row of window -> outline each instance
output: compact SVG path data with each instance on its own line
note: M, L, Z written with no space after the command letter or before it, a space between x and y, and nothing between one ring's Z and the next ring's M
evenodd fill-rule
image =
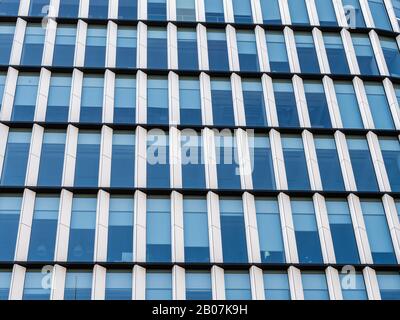
M147 9L138 14L138 0L118 0L116 7L118 14L110 14L109 0L93 0L89 1L87 14L82 13L85 2L80 9L80 0L60 0L57 17L68 18L86 17L96 19L114 18L136 20L139 16L143 19L163 21L167 20L186 21L204 20L208 22L233 22L249 24L255 23L276 24L285 24L289 22L294 25L314 25L317 18L321 26L338 26L337 16L350 16L349 25L359 28L367 27L366 21L370 11L374 25L378 28L392 31L392 27L385 1L381 0L368 0L363 9L359 0L341 0L344 12L335 7L332 0L314 0L316 11L316 17L311 13L313 9L306 0L287 0L289 17L282 19L281 14L287 10L283 1L275 0L261 0L257 1L245 0L233 0L229 1L217 0L204 0L204 17L198 19L199 11L195 8L199 5L196 0L177 0L173 2L176 9L174 18L167 14L168 0L140 0L140 5ZM49 8L50 0L30 0L28 9L25 4L22 11L24 15L35 16L44 16L49 14ZM6 0L0 6L0 15L17 16L19 11L19 0ZM392 0L396 17L400 6L398 0ZM231 18L227 18L227 13L233 11ZM52 17L55 13L50 10ZM392 10L391 6L387 8ZM256 11L257 15L253 16ZM257 12L261 10L261 14Z
M145 283L144 296L145 300L170 300L175 299L198 300L213 300L212 278L211 272L207 270L198 271L186 270L184 274L185 291L183 297L173 297L173 289L172 272L168 270L147 270L143 279L135 279ZM133 288L134 277L131 270L107 270L105 276L105 288L101 298L107 300L127 300L136 299ZM64 300L91 300L93 296L93 272L88 270L70 270L66 271L63 296ZM252 300L252 291L249 271L225 271L223 281L225 290L224 294L226 300ZM50 275L44 274L39 270L27 269L24 276L22 296L22 300L49 300L51 295L51 282L44 279ZM287 271L264 271L262 275L264 291L265 300L288 300L292 299ZM301 271L301 277L302 293L305 300L329 300L330 296L325 271ZM369 295L362 271L352 273L339 273L339 280L343 300L367 300ZM376 272L380 295L382 300L400 300L400 274L395 272ZM2 269L0 273L0 300L5 300L9 298L11 271ZM49 282L48 286L42 285Z
M228 47L232 47L232 42L228 46L231 29L205 29L208 52L208 64L199 64L199 49L203 50L205 44L199 45L197 28L177 28L177 47L171 50L176 50L177 66L168 66L168 33L166 27L147 27L147 38L140 41L147 41L147 46L140 46L141 54L147 61L146 67L138 58L138 31L136 27L119 26L115 35L117 44L110 45L108 50L116 50L116 57L112 67L125 68L147 67L149 69L164 69L197 70L227 71L232 70L251 72L267 71L276 72L293 72L298 69L290 59L299 59L299 69L295 72L310 73L329 73L329 70L321 70L323 64L316 48L319 41L319 36L310 32L295 31L293 39L297 53L297 58L287 52L295 49L288 46L291 37L288 32L267 30L261 35L253 30L236 30L236 43L238 59L238 66L234 66L232 61L229 61ZM351 33L350 39L336 32L322 32L322 40L326 52L318 52L327 56L327 66L332 74L351 74L347 57L354 54L347 49L349 45L353 46L359 70L353 70L352 73L367 75L378 75L386 73L379 69L375 56L380 56L373 50L382 50L389 75L400 77L400 54L398 44L395 38L384 36L375 37L367 34ZM36 66L43 64L63 67L77 65L83 59L76 53L77 33L77 25L59 24L56 31L52 60L43 61L46 31L40 23L27 23L21 56L18 60L12 59L13 64ZM106 64L107 38L107 26L91 25L87 26L86 45L84 49L84 66L104 68ZM1 23L0 28L0 39L1 47L0 64L9 65L16 25ZM15 39L15 47L20 45L20 39Z
M16 194L2 194L0 198L0 261L14 261L17 242L23 242L23 247L27 246L27 261L38 262L46 262L59 259L55 254L57 242L67 251L66 260L70 262L89 262L98 260L95 253L101 251L107 252L106 260L110 262L129 262L142 259L151 263L169 262L181 259L172 257L174 226L178 209L172 208L174 204L169 196L150 196L140 205L145 207L146 212L136 213L133 196L121 196L111 195L109 202L105 201L109 206L108 212L99 212L97 195L73 195L70 214L64 209L60 210L60 195L38 194L34 200L33 213L29 219L26 213L21 214L23 196ZM277 198L255 197L255 217L256 225L251 227L258 236L256 257L259 262L269 264L290 262L294 259L303 264L324 264L323 250L320 239L321 227L331 231L329 236L325 233L324 244L330 236L332 240L335 259L338 264L361 264L360 252L366 253L366 246L370 248L372 264L397 265L395 245L392 240L383 203L378 199L360 199L361 212L359 216L350 210L350 205L346 199L334 198L325 198L329 226L318 227L317 216L324 213L317 213L312 198L300 198L292 197L290 201L291 213L283 212ZM209 216L216 214L207 210L207 200L205 196L183 196L182 204L183 210L182 227L183 231L182 260L176 262L197 263L208 263L214 259L210 255L210 241L216 237L221 239L223 263L248 263L251 241L246 234L245 216L251 213L244 212L243 201L240 197L220 197L214 205L219 206L219 214L217 218ZM288 231L282 231L289 227L282 225L289 219L293 219L294 237L293 243L288 243ZM209 219L219 220L220 230L217 236L209 225ZM142 240L136 233L143 227L136 220L145 220L146 233ZM106 232L105 241L96 239L96 226L99 222L102 226L97 232ZM297 258L290 258L285 249L288 245L297 250ZM356 232L360 228L366 228L366 239L356 239ZM23 218L25 225L30 225L29 232L18 231ZM141 251L145 249L145 257L139 257ZM397 209L400 210L400 202L396 201ZM100 222L100 215L105 215L101 219L109 223ZM220 245L213 243L214 250ZM174 248L175 252L179 252L180 248ZM360 227L361 221L366 227ZM365 240L367 244L359 244Z

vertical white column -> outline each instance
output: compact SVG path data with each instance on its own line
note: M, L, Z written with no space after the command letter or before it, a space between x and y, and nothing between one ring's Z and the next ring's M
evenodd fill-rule
M249 263L261 263L260 248L259 242L257 222L256 213L255 199L253 194L246 192L242 195L244 212L244 217L246 232L246 238L248 255Z
M328 59L325 46L322 32L317 28L313 28L312 33L315 47L319 63L320 70L322 74L326 74L331 73Z
M167 7L167 20L170 21L175 21L177 20L176 13L177 8L176 7L176 0L168 0L166 1Z
M386 96L388 100L388 104L389 104L393 119L396 129L399 130L400 128L400 109L395 90L393 84L389 79L390 78L386 78L383 80L383 84L385 89Z
M354 174L352 168L351 161L348 149L345 135L341 131L336 131L334 135L336 145L343 178L346 191L353 191L357 190Z
M213 263L223 263L222 241L221 234L220 215L219 204L219 199L218 195L212 192L208 192L207 197L208 224L209 235L210 247L210 261Z
M138 12L137 14L138 20L146 20L147 18L147 0L138 0L137 3L137 8Z
M205 5L204 0L195 0L196 10L196 20L197 22L201 22L205 21Z
M393 5L391 0L383 0L385 7L386 5L386 10L388 14L391 24L392 27L394 32L400 32L399 23L396 16Z
M11 280L9 294L9 300L22 300L25 278L26 268L16 264L13 267Z
M371 12L368 4L368 0L359 0L360 6L364 17L365 23L367 28L374 28L375 26Z
M369 129L375 129L372 115L370 110L368 101L363 82L359 77L355 77L353 80L353 84L357 99L360 111L364 126L364 128Z
M52 276L52 285L50 297L50 300L63 300L64 298L65 285L66 273L66 268L57 264L56 264L53 269Z
M147 76L144 72L140 71L138 71L136 75L136 80L137 85L136 92L136 99L137 103L136 114L136 122L139 124L145 124L147 121Z
M240 71L240 67L239 60L237 44L236 36L236 32L235 28L230 25L227 25L226 30L226 34L227 46L229 62L230 70L233 71Z
M57 17L59 13L60 4L60 0L50 0L49 15L51 17Z
M326 268L325 273L326 276L330 300L343 300L342 290L341 290L339 273L336 269L330 266Z
M147 66L147 26L143 22L139 22L137 26L137 68L146 68ZM147 1L145 0L140 0L143 1Z
M101 130L101 138L100 153L99 176L99 188L104 187L106 188L110 186L111 178L111 169L112 147L113 133L113 129L107 126L103 126Z
M300 126L306 128L311 127L311 124L309 116L307 104L304 87L303 80L298 76L296 75L292 78L294 93L296 101L297 110L299 118Z
M115 80L116 76L115 73L107 69L105 72L104 81L104 85L103 108L103 113L102 117L103 119L103 123L113 123L114 109L115 87Z
M26 21L20 18L18 18L16 24L11 53L10 58L10 65L19 65L22 53L25 34L27 23ZM23 14L26 15L28 14Z
M134 198L134 204L135 208L136 218L134 222L134 260L138 262L146 262L146 219L147 203L146 205L147 198L146 194L140 191L136 191Z
M60 207L58 219L57 234L56 239L54 260L61 262L67 261L68 251L69 235L71 219L72 207L73 194L69 191L62 189L60 197Z
M242 88L241 77L235 73L232 73L231 78L232 95L233 107L234 114L235 120L235 125L240 126L244 126L246 125L246 121L244 105L243 92Z
M50 85L51 73L48 69L42 68L41 67L38 89L34 119L34 120L39 122L43 122L45 121L47 105Z
M116 59L117 41L118 27L116 23L112 21L109 21L107 26L106 55L106 67L111 68L115 68L116 64ZM111 8L111 3L110 6Z
M279 122L276 107L272 78L269 76L265 74L263 74L261 79L262 81L262 85L264 98L264 102L266 110L267 121L269 126L274 127L275 127L279 126Z
M11 67L8 68L7 76L5 84L3 97L1 111L0 110L1 120L4 121L10 121L12 113L17 82L19 71Z
M238 160L241 186L243 190L249 190L253 189L252 176L252 161L250 155L249 140L254 139L250 133L250 138L246 131L242 129L237 129L239 130L235 130L235 135L238 153ZM254 141L252 144L254 145Z
M27 168L25 180L25 185L30 186L36 186L39 172L40 159L41 153L42 144L44 132L44 128L34 123L31 137L30 148L28 158Z
M185 300L186 293L185 286L185 269L179 266L175 265L172 269L172 292L173 300Z
M266 39L265 30L259 26L256 26L255 31L256 43L259 63L261 72L270 72L270 68L268 52L266 43ZM258 0L253 0L256 1L260 1Z
M350 71L351 74L356 75L360 74L361 73L359 68L357 59L354 47L352 41L350 32L346 29L342 29L340 33L341 35L343 46L346 56Z
M78 17L83 18L88 18L89 10L89 1L82 0L84 1L80 1L80 3Z
M203 138L204 162L205 167L206 183L206 187L209 189L216 189L218 186L217 176L216 159L215 135L210 128L206 128L202 130Z
M290 11L289 10L288 0L277 0L279 1L280 13L283 26L284 25L290 25L291 23Z
M66 141L65 150L64 163L62 181L62 186L71 187L74 185L74 175L75 171L76 159L78 139L78 129L70 124L67 129Z
M21 16L27 16L29 15L30 1L31 0L26 0L24 1L20 1L19 10L18 15Z
M48 66L52 65L54 48L56 37L57 23L56 21L52 19L48 19L47 21L45 38L44 45L42 61L42 66Z
M214 265L211 269L212 290L213 301L214 300L225 300L225 286L224 271L223 269L219 267Z
M314 0L305 0L306 5L310 22L311 25L318 26L320 25L318 15L317 9Z
M181 134L179 130L175 127L170 127L169 134L169 143L170 151L169 155L170 159L170 184L171 188L182 188L182 181L181 148Z
M145 270L142 266L135 265L133 269L133 299L138 300L145 300L146 282L146 268Z
M80 112L80 108L82 92L83 76L83 72L77 69L74 69L73 72L72 76L71 95L70 101L69 116L69 121L72 122L79 122Z
M105 298L106 277L106 269L103 267L99 265L95 265L93 270L92 285L92 300L104 300Z
M382 49L380 43L379 37L375 30L370 30L369 35L375 58L381 75L384 76L388 76L390 75Z
M135 180L135 186L139 188L146 187L147 167L147 131L141 127L136 127L135 143L136 147L135 164L135 173L136 171Z
M389 228L393 244L394 249L398 263L400 260L400 226L399 217L396 208L395 200L390 196L387 194L385 194L382 199Z
M179 75L174 72L170 71L168 74L168 82L169 104L169 124L172 125L176 125L180 124L180 119L179 98Z
M348 25L345 13L343 6L343 4L341 0L332 0L335 11L337 20L340 27L347 28L348 26Z
M85 53L86 42L87 30L87 23L82 20L78 20L77 29L76 39L75 54L74 59L75 63L74 66L79 67L83 67L84 65Z
M288 57L291 72L294 73L299 73L300 71L300 65L298 57L297 52L296 44L293 30L288 27L284 27L284 35Z
M329 112L332 125L333 128L343 128L340 111L337 99L333 80L327 76L324 76L323 81L324 91L326 96Z
M255 24L263 24L263 21L262 12L260 0L250 0L251 2L251 8L253 20Z
M200 88L201 102L202 120L202 124L207 126L208 125L212 125L213 123L212 103L211 92L211 82L210 77L207 73L201 72L200 77Z
M103 190L99 190L97 194L96 222L95 240L95 244L94 261L99 262L107 262L107 253L108 235L109 213L109 208L110 194Z
M224 10L224 15L226 24L227 23L233 23L234 21L234 14L232 0L223 0Z
M207 34L207 30L205 26L201 24L198 24L196 28L197 37L198 51L199 66L199 70L209 70L208 49Z
M168 23L167 28L167 32L168 52L168 68L174 70L178 69L178 47L177 32L177 28L174 24L170 23Z
M5 155L7 144L9 129L9 127L5 125L0 123L0 136L4 138L0 139L0 177L1 177L3 169L4 159L5 159Z
M172 262L180 263L185 261L184 256L184 243L183 208L183 194L173 191L171 194L171 212L172 236L171 234L172 242Z
M306 161L307 168L310 182L311 186L311 189L315 191L324 189L323 188L318 163L314 141L312 133L306 130L302 131L302 136Z
M283 151L281 141L281 136L279 132L273 129L269 133L269 137L270 141L272 157L274 171L277 190L288 190L288 186L285 165L283 155Z
M294 300L304 300L304 295L302 282L301 273L299 269L295 267L291 266L288 270L289 285L291 294L291 299Z
M252 266L249 271L250 275L251 288L252 294L252 299L255 300L265 300L264 282L263 279L263 271L259 268L255 266Z
M367 267L363 269L363 274L367 293L369 300L381 300L381 297L377 278L376 271L369 267Z
M110 0L109 3L108 14L108 18L111 19L118 19L118 0Z

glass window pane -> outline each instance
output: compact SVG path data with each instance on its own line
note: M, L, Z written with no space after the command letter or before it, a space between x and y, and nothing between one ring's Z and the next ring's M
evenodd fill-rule
M321 272L302 272L302 280L304 295L304 300L329 300L329 294L325 274Z
M234 13L234 19L235 23L251 23L253 22L252 18L251 1L249 0L232 0L233 9Z
M22 202L22 196L18 195L10 195L2 194L0 197L0 261L14 261L14 256L16 243Z
M147 33L147 68L152 69L168 69L168 56L167 52L168 50L167 37L167 33L166 28L149 27Z
M329 64L330 69L331 73L336 74L349 74L350 72L345 51L342 40L340 34L330 33L324 33L323 36L324 42ZM330 0L322 0L328 3L331 3Z
M246 125L250 127L263 127L267 126L266 110L262 85L261 81L257 80L246 79L242 79L243 100L244 104L246 120Z
M364 85L367 96L369 107L371 111L373 120L375 125L375 128L380 129L395 129L394 124L390 109L383 85L380 83L371 82L366 82Z
M395 138L379 138L380 145L382 154L390 184L392 192L400 192L400 147L399 140Z
M185 131L181 131L181 152L182 174L182 180L183 188L194 189L204 189L206 182L205 173L205 169L203 157L203 143L202 136L196 133L191 131L186 133Z
M177 9L176 16L176 20L179 21L195 21L196 19L196 4L195 0L176 0L176 11Z
M168 124L169 118L169 114L168 103L169 105L168 96L168 81L167 77L149 76L147 82L147 124Z
M136 78L133 76L129 76L117 75L115 82L114 103L114 107L113 122L121 124L132 124L136 122Z
M46 113L46 122L68 122L70 100L72 79L72 75L56 74L52 74L50 81L50 85Z
M170 188L169 149L169 135L162 131L158 131L158 135L155 131L152 131L152 134L148 134L147 139L147 187L150 188Z
M375 55L372 48L370 40L368 35L360 34L352 34L352 40L361 74L372 75L380 75L379 70L375 59Z
M122 131L114 131L113 138L113 142L111 164L111 187L128 188L134 187L134 179L135 157L135 134L130 132Z
M40 66L42 62L42 57L44 45L45 33L46 29L41 26L43 25L39 24L28 23L26 28L20 64L23 65Z
M210 272L196 271L190 271L186 273L186 277L185 281L186 289L186 300L212 300L212 295L211 276Z
M14 103L11 118L12 121L30 122L34 120L35 109L36 105L38 89L39 79L39 75L35 74L27 73L20 73L18 77L16 90L14 99Z
M215 136L215 140L217 161L217 173L218 189L225 189L229 190L234 189L240 189L241 185L239 168L238 159L238 153L236 141L236 137L233 137L228 134L221 132L220 134Z
M332 126L327 101L323 84L320 81L306 80L304 82L304 87L307 105L310 121L312 127L323 128L331 128Z
M304 0L288 0L288 3L291 21L293 25L305 25L309 24L309 21L307 8L306 1Z
M64 296L64 300L91 300L92 282L92 271L71 270L67 270L65 284Z
M391 23L390 22L386 9L384 0L368 0L369 7L373 18L374 23L376 28L390 30L388 31L392 31Z
M266 31L265 33L266 37L266 41L269 61L271 72L289 72L290 68L285 40L283 32L279 31Z
M314 43L313 37L311 33L303 32L295 32L295 39L297 51L300 67L302 73L320 73L319 63ZM299 0L295 0L296 2Z
M163 21L167 20L166 11L167 10L166 5L166 0L148 0L147 3L147 10L148 20L163 20Z
M15 30L15 25L11 24L0 23L0 65L7 65L9 64L11 52L13 41ZM3 11L2 6L3 8L3 3L8 1L4 1L0 3L0 16Z
M381 46L388 69L391 76L399 77L400 75L400 53L398 45L396 40L391 38L385 37L380 37L380 42Z
M119 0L118 3L118 19L123 19L136 20L137 18L137 0Z
M273 168L272 153L269 138L266 136L256 134L253 138L249 138L250 153L252 168L252 175L253 189L266 190L272 190L276 189L274 169Z
M391 272L377 272L377 277L380 291L381 299L384 300L400 300L400 275L399 273Z
M24 286L22 300L50 300L51 287L44 286L45 282L43 278L47 273L42 274L41 270L27 270L25 276Z
M186 70L198 70L198 55L197 38L197 34L195 29L178 28L178 59L179 69Z
M108 17L108 0L91 0L89 3L89 18L102 19L107 19Z
M116 61L116 68L136 68L137 52L137 32L136 27L132 27L118 26L117 38Z
M0 269L0 301L3 300L8 300L10 287L11 279L12 275L12 271L11 271L4 269Z
M348 24L354 28L362 28L366 27L365 21L363 15L359 0L342 0L342 2L346 17Z
M293 86L291 80L273 80L273 85L277 114L278 116L279 126L284 127L298 127L300 126L296 103Z
M226 300L251 300L252 296L251 293L249 272L239 272L225 271L225 290Z
M79 12L79 8L80 0L62 0L64 1L60 1L59 11L58 15L59 17L68 18L75 18L77 17Z
M224 9L223 0L204 0L205 7L206 21L209 22L223 22L225 21L224 16Z
M315 3L317 11L319 21L321 26L337 26L337 22L335 10L332 0L315 0Z
M360 112L357 99L352 82L338 81L334 81L334 87L336 92L336 96L338 104L342 122L344 128L364 128L363 123Z
M107 28L104 26L89 25L87 29L86 45L85 52L85 67L95 67L100 68L105 66L106 50L107 32Z
M281 24L281 18L279 4L279 0L260 0L261 7L263 19L264 24Z
M208 54L209 64L209 69L215 71L229 71L229 61L228 56L226 36L225 31L222 31L214 29L208 29L207 32Z
M214 125L219 126L231 126L235 124L232 93L230 80L217 79L211 79L211 92L213 115L213 119Z
M288 276L286 272L272 271L265 271L263 275L264 281L265 300L291 300L291 297Z
M105 300L132 300L132 271L107 271L106 277L105 296Z
M359 272L356 273L349 273L351 274L341 273L339 274L340 278L340 282L342 290L343 300L368 300L363 274Z
M69 67L74 65L75 46L77 30L75 25L58 25L57 27L55 45L54 44L53 62L53 66L62 67Z
M200 90L200 82L198 78L180 77L179 80L179 94L180 116L180 124L185 125L202 125L201 97Z
M172 300L172 275L170 271L160 271L152 270L146 272L146 291L145 300Z

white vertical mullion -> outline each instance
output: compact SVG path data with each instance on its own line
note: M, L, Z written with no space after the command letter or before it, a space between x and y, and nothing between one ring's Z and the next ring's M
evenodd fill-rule
M88 18L89 12L89 1L81 0L83 1L80 1L79 11L78 16L80 18Z
M359 75L361 73L359 67L357 59L350 32L347 29L343 28L340 32L344 49L351 74L355 75Z
M233 7L232 0L223 0L224 12L224 16L226 24L227 23L234 23L234 12Z
M322 32L317 28L313 28L312 33L315 47L319 64L320 70L322 74L327 74L331 73L328 59L325 46Z
M365 23L367 28L375 28L375 26L371 12L368 4L368 0L359 0L360 5L362 13L364 17Z
M71 125L68 125L66 138L65 151L63 171L62 182L62 186L68 187L72 187L74 184L74 177L76 161L78 138L79 131L78 128Z
M108 21L107 28L106 50L106 68L115 68L116 66L116 61L117 41L118 27L116 23L112 21Z
M383 0L385 7L386 5L386 10L392 26L394 32L400 32L399 23L396 16L393 5L391 0Z
M233 71L240 71L240 65L239 60L237 43L236 34L236 29L232 26L227 24L226 29L226 37L228 54L230 70Z
M196 12L196 20L197 22L201 22L205 21L205 5L204 0L195 0Z
M138 22L137 29L137 68L146 68L147 66L147 25L146 25L142 22ZM141 0L144 1L146 0Z
M208 49L207 34L207 30L205 26L201 24L198 24L196 28L197 38L198 48L199 70L209 70Z
M94 261L99 262L106 262L107 260L108 231L109 217L109 208L110 194L103 190L99 190L97 194L96 222L95 239L95 244Z
M49 19L47 20L44 44L42 62L42 66L48 66L52 65L54 49L56 37L57 23L54 19Z
M382 199L389 228L397 261L400 262L400 226L399 217L396 208L395 200L387 194L385 194Z
M60 206L58 220L55 249L54 261L64 262L67 261L68 252L69 236L71 220L72 206L73 196L72 192L62 189L60 197Z
M176 21L177 19L176 10L177 12L176 0L166 0L167 10L167 21Z
M288 190L288 185L285 166L281 141L281 134L273 128L269 133L269 137L270 141L272 157L274 171L277 190Z
M77 26L76 41L74 57L74 66L79 67L83 67L84 65L85 53L86 44L87 30L88 26L87 23L82 20L78 20Z
M381 75L384 76L388 76L390 75L383 52L380 42L379 37L375 30L370 30L369 35L375 58Z
M319 26L320 24L317 10L316 5L314 0L305 0L306 5L310 22L310 25L315 26Z
M368 100L365 89L363 81L358 77L353 78L353 84L360 111L364 126L364 128L369 129L373 129L375 128L374 124L373 117L370 110Z
M49 11L49 17L57 17L59 13L60 4L60 0L50 0Z
M263 24L262 10L260 0L250 0L251 4L252 17L253 17L254 24Z
M302 137L303 143L306 162L308 174L312 190L317 191L323 189L322 184L322 180L320 174L316 152L313 136L314 135L310 132L305 129L302 133Z
M280 13L283 26L284 25L289 25L291 24L291 20L289 8L288 0L278 0L279 2Z
M134 222L134 261L139 262L146 262L146 227L147 195L140 191L136 191L134 197L134 204L136 216ZM137 280L136 283L137 286Z
M92 300L105 300L106 275L106 268L96 264L93 269L92 284L92 297L91 295Z
M185 290L185 269L177 265L174 265L172 269L172 292L173 300L185 300L186 293Z
M354 174L352 168L352 166L346 139L345 135L341 131L336 131L334 135L337 150L343 178L345 186L346 191L356 191L357 189Z
M203 138L204 162L206 177L206 187L209 189L218 189L217 172L216 162L217 164L215 141L215 135L214 131L208 128L202 130Z
M271 77L265 74L263 74L261 79L262 83L263 92L264 98L264 102L266 110L265 110L267 118L267 122L269 126L273 127L277 127L279 126L279 122L276 107L275 99L274 95L273 82Z
M210 191L207 195L208 223L210 247L210 263L222 263L223 261L222 243L221 232L220 216L219 203L219 196L216 194Z
M34 116L34 120L38 122L43 122L45 121L48 99L50 84L51 77L51 73L48 69L42 68L41 67L38 89L35 112Z
M252 299L255 300L265 300L264 282L263 279L263 271L259 267L253 266L249 269L250 278L252 295Z
M381 300L381 296L378 283L377 276L375 270L369 267L367 267L363 269L364 282L365 282L366 289L369 300Z
M66 275L66 268L60 265L56 264L53 269L52 276L52 284L50 296L50 300L64 300L65 283Z
M26 186L36 186L39 172L40 159L41 153L42 144L44 132L44 128L36 124L33 125L33 126L30 144L30 148L28 158L27 168L26 172L25 183Z
M147 130L142 127L138 126L136 129L135 140L136 151L135 160L135 187L142 188L146 187L147 167Z
M133 291L133 299L138 300L145 300L146 282L146 269L138 265L135 265L133 269L133 287L132 285Z
M111 167L112 149L113 131L110 127L103 125L101 131L101 138L100 153L99 176L98 186L101 188L106 188L110 187L111 177Z
M243 190L249 190L253 189L252 176L252 166L250 152L250 145L254 145L254 141L249 141L249 139L254 139L254 135L253 137L251 133L249 138L247 131L241 129L237 129L239 130L235 130L235 137L237 146L238 154L237 152L238 160L241 185Z
M3 168L3 167L5 156L7 145L8 136L9 132L9 127L1 123L0 124L0 137L1 135L2 139L0 139L0 177L2 176Z
M184 234L183 203L183 194L173 191L171 194L171 220L172 228L171 232L172 246L172 262L181 263L185 261L184 254Z
M118 19L118 4L119 4L118 0L111 0L109 1L108 14L108 18L111 19Z
M347 28L348 26L348 25L343 7L343 4L341 0L333 0L333 4L335 11L337 20L340 27Z
M235 125L240 126L244 126L246 125L246 121L244 105L243 91L242 88L241 78L238 74L234 73L232 73L230 79L231 80L232 94L233 108L235 121Z
M324 76L322 82L323 82L324 90L327 102L330 117L333 129L334 128L343 128L343 123L342 123L340 111L337 99L333 80L327 76Z
M293 86L298 116L299 117L300 127L307 128L311 127L311 124L309 116L305 91L303 80L298 75L294 75L292 79Z
M177 26L171 23L168 23L167 28L167 32L168 52L168 68L174 70L178 69L178 46L177 31Z
M104 78L103 103L103 116L102 114L103 123L112 123L113 121L114 113L114 109L115 87L115 80L116 76L115 73L107 69L105 72Z
M297 52L296 44L293 30L288 27L284 27L284 35L288 57L291 72L294 73L300 73L300 65L298 57Z
M70 103L69 114L68 119L69 117L69 122L79 122L80 114L80 108L82 92L83 80L83 72L77 69L74 69L73 72L72 77L71 94Z
M168 85L169 107L169 124L172 125L176 125L180 124L180 119L179 96L179 75L172 71L171 70L168 74Z
M332 267L333 266L328 266L325 271L330 299L331 300L343 300L343 297L340 283L340 279L339 275L338 270Z
M212 292L213 300L224 300L226 299L225 290L225 288L224 269L215 265L211 268Z
M26 0L24 1L20 1L19 10L18 12L18 16L27 16L29 15L30 1L32 0Z
M19 65L21 59L24 41L26 28L27 26L27 22L21 18L17 18L17 20L14 35L12 48L10 56L10 65Z
M392 115L393 120L396 128L398 131L400 128L400 109L395 90L393 84L388 77L383 80L383 83L386 95L388 102Z
M9 300L22 300L24 287L26 268L22 266L15 264L14 263L13 267L9 293Z
M247 192L245 192L242 196L244 212L244 217L246 233L246 237L248 257L249 263L261 263L260 249L258 233L257 221L256 214L255 199L254 195Z
M290 287L291 297L292 300L304 300L304 295L302 282L301 273L299 269L291 265L288 269L289 287Z
M201 72L200 77L200 88L201 102L202 120L202 124L206 126L208 125L212 125L213 123L212 102L211 93L211 82L210 77L207 73Z
M259 63L261 72L270 72L270 67L268 55L268 51L266 43L266 39L265 30L259 26L256 26L255 31L256 44L257 48L258 58ZM260 1L258 0L253 0L256 1Z
M136 122L139 124L146 124L147 122L147 74L139 70L136 75L136 84L137 82L136 91L136 99L137 103L136 108Z
M170 187L174 189L177 188L182 188L182 177L181 154L181 135L179 130L175 127L170 127L169 134L169 146L170 150L169 155L170 159Z
M11 67L8 68L7 76L4 89L4 93L3 98L1 110L0 112L2 121L10 121L11 118L14 101L19 71Z
M137 16L138 20L147 20L147 0L138 0L137 3Z

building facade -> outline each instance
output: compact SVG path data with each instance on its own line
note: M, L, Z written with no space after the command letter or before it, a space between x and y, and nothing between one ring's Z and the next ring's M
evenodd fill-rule
M294 299L371 299L400 299L400 50L400 0L1 0L0 6L0 299L129 299L219 299Z

